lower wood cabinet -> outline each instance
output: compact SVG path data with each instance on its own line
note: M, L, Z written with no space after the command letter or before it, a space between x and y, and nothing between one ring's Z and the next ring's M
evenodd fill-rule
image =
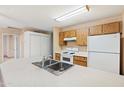
M55 53L55 60L60 61L61 55L60 53Z
M73 58L74 64L81 65L82 66L86 66L87 68L87 57L79 56L74 56Z

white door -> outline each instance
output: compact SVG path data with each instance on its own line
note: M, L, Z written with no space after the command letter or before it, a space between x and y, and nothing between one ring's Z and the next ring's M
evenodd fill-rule
M49 36L41 36L41 57L50 55L51 51L50 50L51 45L50 47L50 40Z
M3 61L5 61L11 59L16 59L20 57L20 49L19 42L20 44L19 39L18 35L14 34L3 34Z
M29 45L30 49L30 57L40 57L41 55L41 51L40 53L41 49L41 38L40 40L41 36L39 35L35 35L31 34L30 37L30 47Z
M16 59L20 57L20 40L18 35L14 35L13 38L14 36L14 56L15 54L14 58Z

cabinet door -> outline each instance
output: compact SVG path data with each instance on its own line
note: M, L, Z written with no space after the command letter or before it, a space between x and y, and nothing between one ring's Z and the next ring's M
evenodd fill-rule
M66 44L66 42L64 42L64 32L60 32L59 35L59 45L61 46Z
M96 25L98 26L94 26L90 27L90 30L89 35L98 35L103 34L102 27L102 25Z
M64 36L65 38L69 37L69 32L67 31L64 32Z
M30 35L30 57L40 57L41 55L41 39L40 35Z
M120 22L112 22L114 23L104 24L103 27L103 33L106 34L115 33L120 32Z
M76 35L76 30L71 30L73 31L69 31L69 37L75 37Z
M80 65L83 66L87 66L87 58L86 57L78 56L74 56L73 61L74 59L74 64Z
M61 55L60 53L55 53L55 60L60 61Z
M51 55L51 43L50 45L51 40L50 42L50 37L48 36L41 36L41 48L40 46L41 50L41 57Z
M88 45L87 44L87 38L89 30L89 28L83 28L78 30L77 31L77 42L76 40L77 45L84 46Z
M64 37L67 37L65 38L70 37L75 37L76 35L76 30L72 30L68 31L65 31L64 33Z

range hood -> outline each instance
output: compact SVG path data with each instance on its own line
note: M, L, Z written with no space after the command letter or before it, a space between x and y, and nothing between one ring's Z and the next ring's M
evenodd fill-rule
M74 41L78 38L74 37L70 37L68 38L64 38L64 41Z

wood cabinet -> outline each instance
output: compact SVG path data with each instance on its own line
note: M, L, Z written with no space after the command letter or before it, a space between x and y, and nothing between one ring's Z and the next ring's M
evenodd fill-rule
M69 37L69 32L67 31L64 32L64 36L65 38Z
M66 45L67 42L64 41L64 38L72 37L76 37L76 30L70 30L72 31L59 32L59 45L61 46Z
M69 31L69 37L76 37L76 30L71 30L73 31Z
M120 22L114 22L112 23L104 24L103 27L103 33L106 34L116 33L121 31L120 28Z
M61 46L66 45L66 42L64 40L64 32L60 32L59 35L59 45Z
M100 25L90 27L90 30L89 35L97 35L110 34L114 33L121 32L121 22L114 22L112 23L111 23Z
M55 53L55 60L60 61L61 55L60 53Z
M84 28L77 30L77 31L76 35L77 33L77 40L76 41L77 45L82 46L86 46L87 44L87 38L89 30L89 28Z
M64 36L65 38L72 37L76 37L76 30L69 30L71 31L66 31L64 32Z
M103 32L102 25L98 25L90 27L89 35L98 35L103 34Z
M74 64L81 65L82 66L86 66L87 68L87 57L79 56L74 56L73 58Z

